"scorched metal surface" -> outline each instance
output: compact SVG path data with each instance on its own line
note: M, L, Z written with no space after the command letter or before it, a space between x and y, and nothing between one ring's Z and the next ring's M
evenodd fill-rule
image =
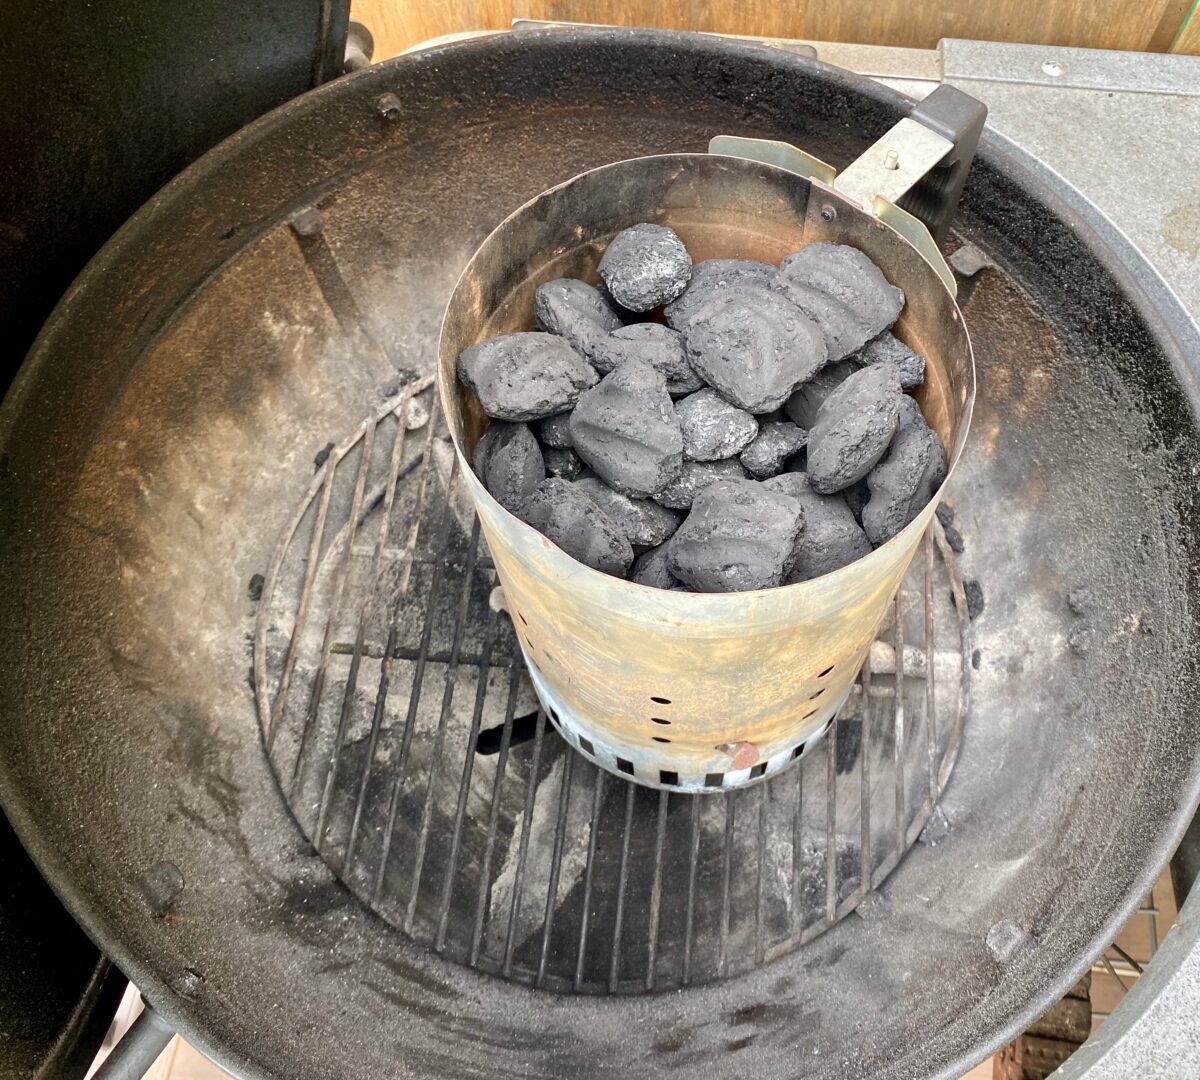
M663 1075L892 1077L955 1076L1018 1030L1073 981L1148 887L1194 806L1199 733L1189 718L1196 698L1195 328L1153 303L1085 222L983 140L958 230L995 261L962 291L981 376L975 429L951 493L967 543L962 565L983 591L973 630L980 658L959 764L942 802L949 832L913 850L869 905L816 941L750 974L672 995L612 1000L539 994L438 960L370 913L333 879L288 815L262 752L247 675L255 607L250 589L311 479L313 456L374 412L403 374L431 373L436 324L459 269L496 221L521 201L585 168L641 153L697 152L718 131L789 140L841 167L911 106L891 93L816 63L740 42L641 32L550 31L439 49L349 77L265 118L198 163L127 225L63 301L4 406L0 474L3 539L0 772L6 809L47 876L91 933L186 1035L235 1073L256 1077ZM316 204L324 228L291 230L287 218Z

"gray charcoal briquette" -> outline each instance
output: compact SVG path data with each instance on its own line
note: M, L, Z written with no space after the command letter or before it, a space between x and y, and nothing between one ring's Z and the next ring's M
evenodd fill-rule
M841 494L823 495L814 492L805 473L787 472L762 482L764 487L790 494L800 502L805 514L805 528L796 545L794 565L786 583L791 584L821 576L851 563L871 552L872 546Z
M870 492L866 477L844 489L841 494L857 520L861 525L863 511L870 499Z
M577 561L607 574L623 578L633 561L633 550L624 534L577 485L559 478L548 478L539 483L523 504L521 518Z
M737 457L733 457L722 461L706 462L684 461L679 475L665 488L654 497L655 501L666 507L679 510L689 510L697 493L703 490L709 485L720 480L743 479L748 475Z
M840 491L866 476L886 451L897 426L901 396L898 373L894 365L884 363L865 368L850 375L825 400L810 431L807 449L807 472L815 490L823 495Z
M926 422L917 404L911 397L901 398L898 426L885 455L866 477L871 497L862 512L863 528L872 543L877 546L891 539L915 518L945 478L947 466L946 453L940 440Z
M712 461L721 460L737 455L754 440L758 433L758 424L753 415L730 404L714 391L706 388L675 402L674 408L680 424L685 460Z
M526 424L497 421L490 424L476 445L472 458L474 470L490 494L510 512L519 513L520 505L545 477L545 468L542 453L532 432Z
M755 284L770 288L774 284L777 272L775 267L767 263L748 260L726 259L708 259L693 266L690 282L682 295L665 309L664 314L668 326L680 331L686 331L693 317L703 304L721 290L742 284Z
M668 551L666 543L641 553L635 560L628 579L640 585L671 591L687 591L683 585L671 574L667 564Z
M754 285L741 285L718 291L699 308L686 335L689 362L698 375L728 401L751 413L762 413L781 406L798 386L812 377L826 362L826 347L819 327L782 295Z
M784 421L763 424L756 438L745 448L740 457L741 463L754 478L762 480L773 476L780 472L788 458L799 452L807 444L808 432L793 423Z
M640 498L650 496L666 487L679 473L682 462L682 437L663 376L649 365L632 359L613 371L580 397L569 424L575 451L605 482L622 493Z
M584 390L595 385L600 376L563 338L543 332L526 332L496 337L465 349L457 358L458 377L476 393L484 412L491 418L516 422L539 419L569 410Z
M546 474L568 480L573 480L580 475L584 468L582 461L572 449L546 448L543 452Z
M702 592L732 592L774 587L783 583L794 563L796 544L806 525L800 502L790 495L766 488L753 479L714 482L697 495L690 514L668 543L667 565L671 573L692 590Z
M659 225L644 223L623 230L610 241L599 263L598 271L613 299L631 312L644 312L674 300L684 291L691 274L691 259L683 243L673 230Z
M579 279L561 278L544 283L537 288L534 302L535 320L539 329L563 337L580 355L591 361L595 346L621 325L621 318L596 288Z
M879 268L862 252L852 246L827 243L814 243L787 257L780 264L776 286L818 324L825 338L830 362L844 358L893 325L904 306L904 292L889 283Z
M818 411L828 397L845 379L860 368L852 360L844 360L828 364L802 385L790 396L784 406L784 410L793 423L806 430L810 430L815 423Z
M635 323L616 330L597 343L589 359L598 371L604 375L628 360L635 359L647 363L661 373L666 380L668 392L674 396L694 392L704 386L702 381L689 364L682 335L668 327L657 323Z
M597 476L591 474L580 477L575 484L584 492L626 536L633 546L648 547L661 544L675 532L682 520L682 514L648 499L633 499L612 489Z
M925 372L925 357L916 353L890 332L885 332L863 346L852 358L864 366L885 362L892 362L896 366L900 374L900 383L902 390L911 391L923 384Z
M564 412L544 419L539 423L537 432L539 440L544 447L556 449L571 449L572 445L569 426L570 412Z

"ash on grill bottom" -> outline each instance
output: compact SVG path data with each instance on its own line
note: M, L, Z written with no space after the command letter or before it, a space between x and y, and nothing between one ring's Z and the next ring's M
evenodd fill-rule
M321 457L314 481L276 551L263 591L255 644L255 685L265 745L288 805L321 856L358 898L420 945L472 968L559 992L636 993L704 983L750 970L813 939L867 899L926 826L954 762L966 706L970 668L966 598L951 553L935 520L844 708L824 737L804 748L797 765L745 789L703 796L645 788L605 773L568 746L538 707L508 617L488 603L497 580L467 495L458 482L455 456L427 379L410 384L345 442Z

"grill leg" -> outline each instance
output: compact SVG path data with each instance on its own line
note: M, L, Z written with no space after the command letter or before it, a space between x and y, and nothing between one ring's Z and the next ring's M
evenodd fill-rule
M146 1002L144 1010L108 1056L94 1076L92 1080L139 1080L146 1073L169 1043L176 1031Z

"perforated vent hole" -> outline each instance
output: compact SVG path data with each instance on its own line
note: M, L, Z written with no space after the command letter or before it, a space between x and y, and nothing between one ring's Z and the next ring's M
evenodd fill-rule
M718 772L716 773L708 773L705 777L705 787L723 787L724 773Z
M836 665L832 665L821 672L815 677L818 679L822 679L826 677L834 671Z
M750 771L749 776L752 779L760 777L764 774L767 768L768 762L764 761L753 766Z
M825 688L821 687L814 693L810 696L809 700L814 700L821 696L825 692Z
M626 759L621 758L617 758L616 762L617 768L619 771L628 775L634 775L634 767L632 763Z
M792 760L801 757L804 752L806 744L802 742L795 747L792 753Z
M595 752L592 742L584 736L579 736L579 746L586 754L594 756Z
M661 784L671 786L677 786L679 781L677 771L661 770L659 776L659 780Z
M518 610L517 614L521 621L525 626L529 625L527 620L523 614Z
M650 700L655 703L667 705L672 704L671 699L659 696L651 696Z
M654 717L650 718L653 723L661 725L670 725L671 721L663 718Z
M668 744L672 741L668 738L657 736L651 737L655 742L664 744Z

